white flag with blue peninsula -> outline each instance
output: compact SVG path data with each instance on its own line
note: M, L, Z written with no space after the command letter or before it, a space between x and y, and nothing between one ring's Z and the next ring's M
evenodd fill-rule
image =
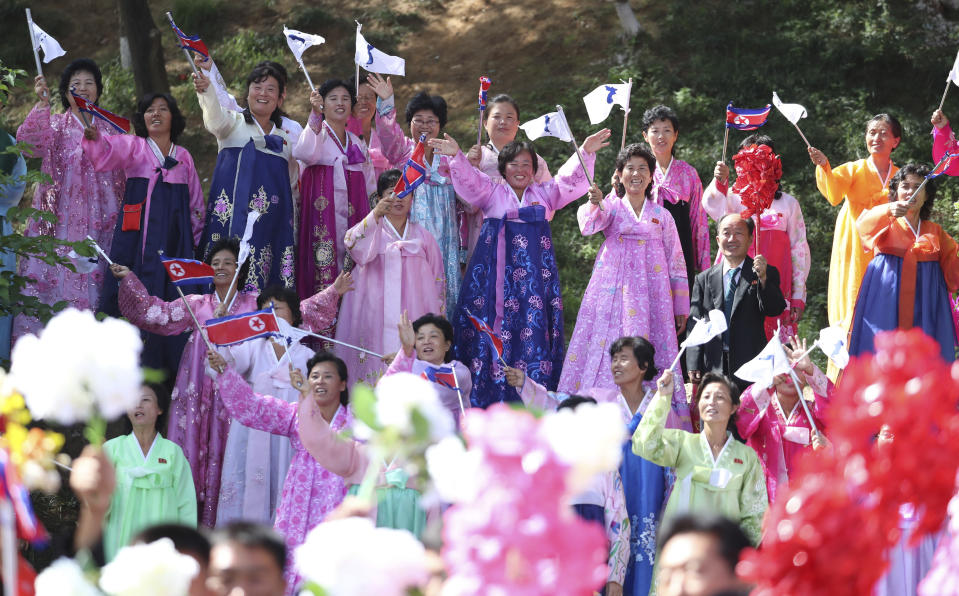
M567 142L572 141L573 136L563 113L558 111L545 114L535 119L520 125L520 127L525 133L530 140L535 140L544 136L551 136Z
M367 71L382 74L390 74L394 75L405 76L405 60L402 58L386 54L370 45L361 33L361 24L357 23L355 59L355 63Z
M625 111L629 111L630 83L621 84L607 84L597 87L583 98L591 124L598 124L607 118L613 106L618 105L622 106Z

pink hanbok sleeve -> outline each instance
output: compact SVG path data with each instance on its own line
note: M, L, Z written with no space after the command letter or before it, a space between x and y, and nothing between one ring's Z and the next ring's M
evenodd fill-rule
M759 429L765 417L770 401L769 391L763 389L759 389L755 384L750 386L742 393L740 406L736 413L736 427L741 437L745 440L753 436Z
M136 162L137 157L136 152L143 141L140 137L132 135L115 135L109 136L101 135L95 140L90 140L84 137L81 142L81 146L85 154L98 172L108 171L116 169L125 169Z
M389 162L400 166L405 163L411 155L415 145L414 141L406 136L396 120L397 114L395 107L395 98L391 97L383 101L383 107L377 113L375 131L380 141L382 154Z
M951 125L948 123L941 128L933 128L932 132L933 140L932 155L933 163L938 163L939 161L946 152L954 153L959 152L959 144L956 140ZM952 176L959 176L959 160L954 160L945 171L945 174ZM18 132L18 141L19 139L19 130Z
M382 221L377 221L375 214L372 210L361 222L348 230L344 237L344 243L352 258L357 265L365 265L380 257L386 249L386 245L393 239L387 231Z
M194 327L194 323L182 300L178 299L167 303L156 296L151 296L135 274L131 272L119 283L118 303L121 314L137 327L151 333L168 336L177 335ZM185 297L195 312L198 305L205 299L201 296L191 294Z
M332 164L332 157L327 154L327 142L329 133L326 127L322 125L323 118L311 110L307 125L302 131L292 151L292 156L308 166L320 164L327 165Z
M703 188L698 174L695 169L689 166L689 177L692 182L691 192L689 198L689 213L696 267L700 271L706 271L710 266L710 251L709 224L706 212L702 203Z
M720 189L715 178L702 194L701 202L701 206L704 212L717 223L726 213L738 213L742 211L741 203L737 200L733 200L734 195L727 194L728 188Z
M520 397L526 407L535 407L545 411L555 411L559 403L554 393L549 391L543 386L539 384L527 375L523 385L519 392Z
M577 218L582 236L589 236L604 230L609 226L613 219L612 213L615 203L618 199L615 193L611 192L601 200L601 208L588 201L577 209Z
M555 186L548 194L547 198L550 210L557 211L575 200L584 196L589 191L589 181L575 153L558 171L556 176L549 182L544 184L545 187ZM596 154L580 150L582 157L590 176L593 176Z
M297 432L300 440L307 452L325 469L343 478L347 485L361 483L369 464L368 458L361 444L353 440L340 438L323 417L312 398L300 398L298 406L298 417Z
M450 160L450 176L456 193L460 199L468 205L485 212L492 204L491 198L497 184L481 171L473 167L464 155L461 151Z
M48 155L54 140L55 133L51 125L51 110L49 106L37 102L17 131L16 138L17 142L26 142L34 147L33 158L45 159Z
M806 300L806 285L811 263L811 255L806 236L806 230L800 205L797 199L787 215L786 225L791 247L792 273L792 296L785 297L790 300L790 306L804 308Z
M408 355L403 347L400 347L384 375L384 377L403 372L408 373L412 373L412 368L415 357L414 355Z
M298 406L270 396L254 393L250 385L232 367L216 377L217 394L222 400L231 417L247 427L278 435L291 437L295 431Z
M812 390L814 397L814 404L812 410L813 415L821 431L826 414L826 411L829 406L834 389L834 385L822 371L814 364L814 373L811 375L803 375L806 381Z
M608 563L609 567L608 582L614 582L623 585L629 560L630 550L629 542L630 532L630 524L625 502L625 497L621 478L619 472L615 470L606 474L604 485L605 500L604 511L606 536L609 543L609 554Z
M423 280L423 291L427 292L431 299L435 296L434 308L431 312L446 316L446 278L444 261L437 242L433 236L423 227L423 244L427 254L427 258L432 274L432 288L429 287L429 280Z
M681 244L675 222L667 210L662 209L662 218L664 253L668 261L670 285L670 293L672 298L674 315L688 315L690 310L689 286L687 280L687 273Z
M330 286L301 302L300 308L303 321L303 328L313 332L319 332L330 327L337 315L339 301L340 297L334 286Z

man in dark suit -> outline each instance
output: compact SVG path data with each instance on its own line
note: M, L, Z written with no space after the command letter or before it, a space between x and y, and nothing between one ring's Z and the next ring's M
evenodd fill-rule
M717 240L723 259L711 268L698 274L695 279L690 306L690 317L702 318L715 308L725 313L728 330L705 344L688 348L686 353L687 363L691 382L698 384L703 373L712 371L732 377L742 391L749 383L731 375L742 365L754 357L765 347L767 342L764 330L764 317L779 316L787 306L780 288L779 272L761 254L752 259L746 255L753 242L754 221L735 214L728 214L719 221Z

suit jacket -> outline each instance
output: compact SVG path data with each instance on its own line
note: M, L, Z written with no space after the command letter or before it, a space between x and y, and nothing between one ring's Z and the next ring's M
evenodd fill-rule
M778 270L772 265L767 266L766 286L762 287L752 268L754 260L747 256L743 263L739 282L733 300L731 316L728 322L729 332L729 370L730 374L757 355L767 344L764 328L764 318L780 315L787 306L779 285L780 278ZM713 309L723 310L724 302L723 279L723 260L695 277L690 307L690 317L703 318ZM688 370L722 373L723 337L719 336L705 344L688 348L686 352ZM735 378L741 389L747 384L743 381Z

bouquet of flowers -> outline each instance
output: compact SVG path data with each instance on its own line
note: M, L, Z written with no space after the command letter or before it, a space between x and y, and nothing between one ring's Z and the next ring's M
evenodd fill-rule
M771 148L766 145L751 145L739 151L733 158L737 177L731 190L740 196L742 204L745 208L741 215L744 219L756 215L758 225L762 212L770 207L777 191L782 174L782 168L780 156L774 154ZM758 248L759 228L757 224L756 235L756 244Z

